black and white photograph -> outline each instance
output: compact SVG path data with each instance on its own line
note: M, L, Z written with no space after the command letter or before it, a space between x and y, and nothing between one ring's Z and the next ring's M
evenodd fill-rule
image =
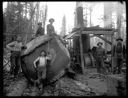
M124 1L121 2L117 1L79 1L2 1L3 33L3 95L6 96L127 96L126 89L126 60L127 56L126 47L127 47L126 42L126 2Z

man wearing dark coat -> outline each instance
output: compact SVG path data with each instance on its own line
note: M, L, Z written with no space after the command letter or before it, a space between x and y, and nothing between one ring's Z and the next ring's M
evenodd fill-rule
M97 72L100 73L104 71L104 60L106 56L105 50L102 46L103 43L102 42L98 42L97 45L98 47L96 49L96 60L97 64L96 62L97 68Z
M123 43L123 39L120 37L116 39L116 45L114 45L113 51L113 55L116 59L116 65L117 63L116 67L118 72L116 73L121 74L121 65L123 61L124 58L125 60L125 53L126 55L125 46Z
M44 28L42 28L42 23L40 21L38 24L38 29L35 36L37 37L43 35L44 35Z
M47 34L49 34L49 35L56 32L55 31L53 24L54 20L52 17L51 19L49 19L50 24L47 25Z

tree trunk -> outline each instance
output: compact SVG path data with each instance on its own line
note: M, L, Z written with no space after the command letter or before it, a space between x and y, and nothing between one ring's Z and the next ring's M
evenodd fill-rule
M111 2L109 3L105 2L104 5L104 14L105 18L104 25L105 28L112 28L112 3ZM107 51L111 50L111 46L105 42L105 50ZM106 39L111 41L111 37L107 35L104 35L104 36Z
M122 15L122 11L121 7L122 9L120 2L118 2L117 5L117 25L118 33L118 37L121 37L121 22Z
M84 25L83 20L83 9L80 5L79 7L79 3L76 4L78 4L76 10L77 14L76 12L77 16L77 27L80 27L81 29L79 33L80 35L79 41L80 45L80 50L81 62L82 72L84 75L85 70L84 72L84 57L83 52L84 54L83 50L83 46L82 35L82 30L84 29L82 29Z

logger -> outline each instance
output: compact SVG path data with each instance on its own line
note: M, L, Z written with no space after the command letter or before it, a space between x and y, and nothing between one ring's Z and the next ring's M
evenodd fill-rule
M20 62L22 70L26 77L30 82L32 82L37 79L37 75L36 70L33 64L33 61L38 57L39 57L41 51L44 50L52 55L52 59L51 60L46 67L47 68L46 75L46 79L47 83L49 83L55 81L61 77L65 73L65 69L69 68L70 64L69 65L70 61L70 56L68 51L64 45L61 40L58 36L59 35L53 34L52 33L49 37L49 35L45 35L37 37L26 44L26 46L27 48L21 51L21 58L19 62Z

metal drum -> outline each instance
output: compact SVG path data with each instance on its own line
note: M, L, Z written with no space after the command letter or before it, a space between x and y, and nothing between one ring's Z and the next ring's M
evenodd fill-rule
M41 54L39 53L43 50L50 53L51 55L52 53L52 59L48 65L46 66L47 70L46 75L46 80L48 80L50 82L54 81L59 78L64 74L64 70L69 67L70 57L69 53L65 46L62 43L58 36L54 34L50 35L46 35L40 36L34 39L28 43L27 44L27 49L23 50L21 54L21 65L23 72L29 81L37 79L37 76L36 69L34 68L33 61Z

